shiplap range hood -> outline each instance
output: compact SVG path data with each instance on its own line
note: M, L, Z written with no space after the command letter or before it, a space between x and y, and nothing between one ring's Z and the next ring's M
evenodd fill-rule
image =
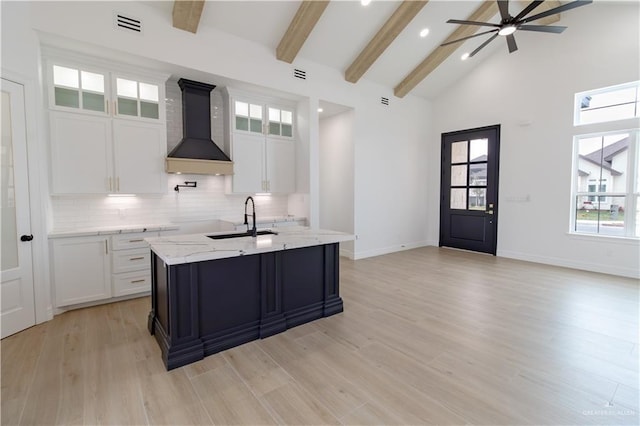
M182 91L183 138L178 144L168 155L166 161L166 172L171 173L225 175L233 174L233 163L230 159L215 143L211 138L211 120L210 93L216 86L185 79L179 79L178 84Z

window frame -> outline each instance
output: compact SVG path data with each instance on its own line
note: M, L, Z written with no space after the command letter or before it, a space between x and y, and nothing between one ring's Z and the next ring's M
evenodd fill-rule
M574 126L579 126L600 125L623 120L636 119L640 117L640 108L639 104L640 100L640 80L611 86L576 93L574 97ZM582 99L588 96L593 96L605 93L613 92L625 89L628 88L636 88L635 107L635 115L632 117L617 118L619 119L584 123L580 121L580 116L582 109Z

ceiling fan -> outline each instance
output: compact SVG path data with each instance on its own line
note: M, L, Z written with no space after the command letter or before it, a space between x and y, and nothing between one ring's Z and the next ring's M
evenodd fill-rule
M492 41L499 35L506 37L509 53L512 53L518 49L513 33L518 30L529 31L553 33L561 33L568 27L560 26L534 25L527 25L527 23L552 15L592 3L592 0L576 0L548 10L538 14L526 17L537 7L544 1L533 1L514 17L509 14L509 0L497 0L501 20L498 24L464 20L449 19L446 23L453 23L465 25L472 25L490 27L494 27L493 29L445 43L440 46L444 46L487 34L496 33L467 56L472 57Z

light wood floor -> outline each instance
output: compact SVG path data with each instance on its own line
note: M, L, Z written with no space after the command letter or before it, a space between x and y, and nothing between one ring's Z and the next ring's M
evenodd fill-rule
M639 283L632 280L431 247L357 261L341 260L341 290L346 312L211 356L191 365L168 372L163 367L158 346L145 328L150 299L145 298L68 312L2 341L2 424L172 424L468 424L481 425L638 424L638 386Z

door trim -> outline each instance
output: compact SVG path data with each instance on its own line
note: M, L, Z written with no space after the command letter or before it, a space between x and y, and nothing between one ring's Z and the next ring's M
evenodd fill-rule
M48 225L47 217L49 217L48 202L48 148L45 139L40 136L46 134L46 130L43 126L41 100L39 94L39 86L37 78L31 78L23 73L2 67L0 72L3 79L22 85L24 89L24 95L29 191L29 198L31 214L31 229L35 239L30 243L32 252L34 296L36 324L48 321L53 318L53 309L51 299L51 284L49 264Z

